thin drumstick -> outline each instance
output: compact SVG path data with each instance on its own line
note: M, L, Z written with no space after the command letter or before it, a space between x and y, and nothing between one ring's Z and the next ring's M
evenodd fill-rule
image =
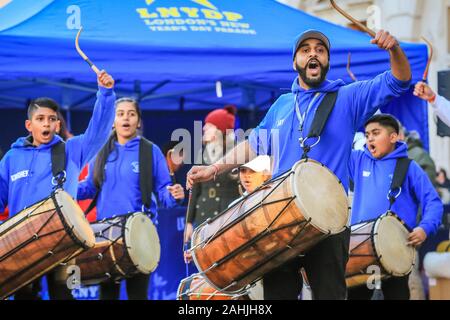
M86 61L93 71L97 74L101 73L100 72L100 70L98 69L81 49L79 45L79 38L83 28L81 27L78 32L75 41L75 46L77 51L84 61Z
M334 0L330 0L331 4L335 10L336 10L342 15L350 21L354 23L356 25L362 30L367 33L372 37L375 38L376 34L374 31L369 28L353 17L337 5Z
M423 82L427 82L428 77L429 69L433 56L434 52L432 43L429 41L424 37L421 38L427 43L427 44L429 48L430 54L429 52L429 57L427 63L426 68L423 75L422 80Z

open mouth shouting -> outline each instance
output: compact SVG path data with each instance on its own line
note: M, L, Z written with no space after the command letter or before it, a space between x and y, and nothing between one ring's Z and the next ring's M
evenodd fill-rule
M368 149L372 155L375 155L377 153L377 149L375 145L376 144L370 143L368 143L367 146Z
M51 139L52 137L51 131L49 130L43 130L41 134L44 140L46 140L46 141Z
M315 59L311 59L308 63L307 66L307 70L310 75L314 77L316 77L320 75L321 70L321 66L319 61Z

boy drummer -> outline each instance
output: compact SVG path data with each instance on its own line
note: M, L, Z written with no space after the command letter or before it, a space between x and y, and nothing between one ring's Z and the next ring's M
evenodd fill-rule
M349 163L350 178L354 183L354 196L352 214L352 225L377 218L389 209L390 203L388 196L398 159L408 157L406 144L398 141L399 127L398 121L391 115L382 114L371 117L365 124L366 145L363 151L353 151ZM401 218L412 231L408 238L408 245L416 247L423 243L429 235L435 233L440 224L443 212L443 207L438 195L428 177L418 164L413 161L409 164L406 176L399 190L395 190L395 193L400 192L391 209L395 213ZM382 289L385 300L409 300L408 275L404 277L392 277L382 281ZM370 299L373 292L364 286L348 289L348 299ZM419 206L422 208L422 220L416 225L416 218Z
M39 98L32 101L28 108L28 118L24 124L30 136L20 138L12 145L11 149L4 157L0 163L0 213L8 206L11 218L25 208L49 196L54 188L52 182L53 178L51 162L52 147L64 142L61 137L55 133L60 130L60 121L58 117L59 106L55 101L49 98ZM64 190L76 198L79 173L85 164L94 157L108 139L115 114L114 105L115 101L114 86L114 79L103 70L97 76L98 87L97 98L91 120L85 133L68 140L65 146L66 161L65 170L66 181L63 185ZM51 274L48 278L49 282L49 293L51 299L73 299L66 285L56 285ZM18 291L15 296L16 299L37 299L37 291L28 286ZM39 285L39 280L34 283L34 287Z

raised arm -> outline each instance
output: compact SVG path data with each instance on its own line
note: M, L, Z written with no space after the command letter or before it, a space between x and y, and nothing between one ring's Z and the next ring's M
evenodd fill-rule
M68 140L67 145L70 151L69 156L79 165L80 169L87 163L92 160L106 142L111 132L115 114L115 110L114 106L115 100L115 94L113 90L114 85L114 81L112 77L103 70L98 76L98 86L97 99L94 107L93 114L87 129L84 134L80 135Z
M437 95L431 88L430 86L423 82L418 82L415 87L414 95L424 100L428 101L431 105L436 115L448 126L450 126L450 101L441 96Z
M410 65L407 57L396 38L389 33L388 31L380 30L376 35L374 39L370 40L372 44L376 44L380 48L389 51L391 68L393 74L395 78L401 81L410 81L412 77Z

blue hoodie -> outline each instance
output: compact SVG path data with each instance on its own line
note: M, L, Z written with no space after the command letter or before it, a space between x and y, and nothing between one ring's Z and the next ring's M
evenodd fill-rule
M5 207L9 205L10 218L25 208L49 196L53 188L52 182L51 147L63 139L56 135L50 143L34 147L27 138L23 137L18 139L12 146L0 163L0 212L4 211ZM75 198L77 193L78 178L80 171L98 152L108 139L115 113L114 109L115 95L112 89L99 87L92 117L85 133L70 139L66 142L66 181L63 189Z
M307 90L300 88L297 77L292 86L292 93L282 95L272 106L258 127L250 135L249 142L252 149L258 154L268 154L274 157L274 169L273 173L275 177L291 169L296 162L300 160L303 152L299 142L299 121L295 111L295 98L303 115L308 106L312 103L310 110L307 114L303 132L303 137L307 136L314 117L315 112L323 99L324 93L338 91L338 97L334 108L323 131L320 141L309 153L309 157L326 165L342 182L346 190L348 189L348 171L347 164L349 160L352 148L352 144L355 133L379 108L387 104L390 100L403 94L409 90L410 81L403 82L395 78L389 70L371 80L358 82L346 86L342 80L332 81L325 80L318 88ZM315 94L320 93L319 97L313 101ZM276 147L276 137L277 133L279 143Z
M139 180L139 145L140 137L137 137L122 145L116 142L114 151L109 156L105 166L105 178L97 203L97 220L111 217L115 215L121 215L134 212L140 212L142 209L142 204ZM174 207L177 203L166 187L171 185L171 181L166 161L159 147L153 144L153 190L157 197L161 206L168 208ZM80 182L78 192L78 199L82 200L93 198L97 190L93 181L95 160L89 164L89 173L85 180ZM157 204L153 196L150 211L156 214Z
M389 207L389 201L387 197L391 185L397 159L403 157L408 157L406 143L399 142L393 152L380 159L374 158L366 146L364 151L353 151L349 164L350 177L354 182L355 187L351 223L356 224L361 222L375 219L386 212ZM443 211L443 205L437 193L427 175L416 162L412 161L400 193L391 210L399 216L412 229L417 226L417 218L418 208L421 207L422 213L422 217L419 225L429 235L436 232L441 222Z

